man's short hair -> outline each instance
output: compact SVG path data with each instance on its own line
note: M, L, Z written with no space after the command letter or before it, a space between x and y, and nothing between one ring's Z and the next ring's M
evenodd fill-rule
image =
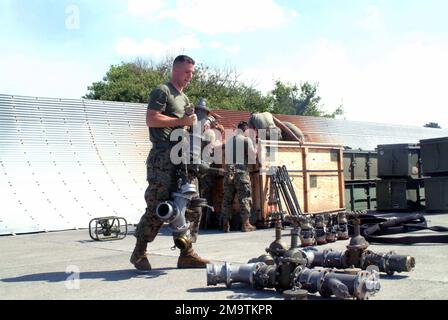
M180 63L186 62L190 64L195 65L195 61L190 57L185 55L180 55L176 57L173 63L173 67L174 66Z
M247 122L245 121L240 121L237 126L238 129L245 131L245 129L247 129L249 127Z

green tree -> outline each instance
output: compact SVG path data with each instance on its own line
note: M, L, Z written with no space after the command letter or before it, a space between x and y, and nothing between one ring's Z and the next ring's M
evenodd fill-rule
M430 123L424 125L424 127L431 128L436 128L440 129L442 128L439 124L434 122L430 122Z
M148 94L150 90L161 83L168 81L170 69L167 69L166 62L155 65L139 59L131 63L123 63L120 65L112 65L103 80L95 83L88 87L89 92L82 98L88 99L114 101L129 102L146 103L148 98Z
M269 111L273 113L333 117L344 112L341 105L333 114L327 114L322 110L321 99L317 94L318 85L305 82L300 85L284 83L280 80L276 80L274 89L269 93L264 95L252 85L247 84L240 80L240 76L235 70L227 69L211 68L203 64L198 64L192 80L185 91L191 102L195 103L201 98L206 98L211 108L258 112ZM150 91L160 84L169 82L173 58L168 56L159 63L138 59L133 62L123 62L119 65L112 65L102 80L94 83L88 87L88 92L83 98L89 99L126 102L147 103Z
M210 106L214 108L247 111L265 111L270 107L269 98L262 95L260 91L256 90L253 86L248 86L239 80L239 75L236 71L229 69L213 69L202 64L196 66L196 71L192 80L185 91L191 101L196 101L202 98L206 98Z
M336 115L341 115L344 113L342 104L333 113L329 114L325 113L322 109L324 105L321 105L321 97L317 95L318 83L312 84L308 82L304 82L300 84L300 87L295 84L284 83L280 80L275 81L275 87L271 92L273 103L271 109L273 113L323 117L335 118Z
M168 82L170 78L171 66L171 61L174 59L168 56L165 60L157 64L150 62L146 62L140 59L130 63L123 63L120 65L112 65L103 80L92 84L88 88L89 92L82 98L88 99L130 102L147 103L149 92L158 85ZM196 102L201 98L207 98L209 105L213 108L254 111L265 111L269 108L270 102L270 98L262 95L260 91L239 81L239 76L234 70L226 69L212 69L200 63L196 68L193 78L185 92L192 102Z

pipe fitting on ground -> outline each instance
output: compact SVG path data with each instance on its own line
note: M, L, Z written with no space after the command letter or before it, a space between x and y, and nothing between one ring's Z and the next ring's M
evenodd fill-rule
M316 241L315 240L315 234L314 229L309 219L304 217L301 221L300 225L301 229L300 234L301 246L304 247L314 246Z
M207 286L222 284L221 283L225 284L227 288L230 288L233 283L245 283L254 286L254 276L258 269L263 266L267 266L263 263L256 263L237 265L233 265L227 262L223 264L207 264Z
M341 252L342 251L335 251L331 249L328 249L320 251L314 248L307 248L303 250L307 257L307 267L312 268L316 267L333 268L342 269L347 268L346 262L345 251Z
M305 267L307 264L307 257L303 250L297 248L287 250L285 254L277 259L276 280L276 285L275 287L278 292L283 292L284 290L291 289L294 285L294 280L293 271L297 268L301 266Z
M329 243L333 243L337 241L337 227L335 226L328 226L326 232L326 242Z
M315 219L315 231L316 235L315 236L317 245L323 245L327 243L326 236L326 231L325 220L323 215L317 215Z
M338 240L348 240L349 238L348 223L347 219L346 214L345 212L339 212L337 218L338 225L337 228L337 236Z
M366 269L370 266L377 266L380 272L383 272L389 275L392 275L396 272L400 273L403 272L408 272L412 271L415 267L415 258L410 256L403 255L399 255L392 251L387 253L376 253L369 250L364 253L362 269Z
M277 258L283 255L288 249L286 244L282 241L282 237L281 232L282 228L281 223L277 223L276 226L275 230L276 240L271 243L269 247L270 248L266 248L266 252L272 256L272 257Z
M375 271L371 272L367 271L361 271L354 275L350 274L340 273L335 272L329 269L315 270L298 267L300 268L295 272L296 276L295 281L295 285L300 288L308 291L311 293L315 293L319 292L323 297L335 296L340 299L345 299L354 298L360 300L366 300L372 295L376 294L381 288L378 275Z

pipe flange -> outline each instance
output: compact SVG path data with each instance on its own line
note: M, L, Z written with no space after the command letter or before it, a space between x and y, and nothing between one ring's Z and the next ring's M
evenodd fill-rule
M287 300L307 300L308 296L308 291L304 289L298 289L292 288L294 289L284 291L283 294L284 299Z
M354 286L354 291L353 295L356 299L361 300L367 300L372 295L373 295L380 290L381 286L379 282L379 273L375 270L370 271L362 271L358 273L355 279Z
M232 272L231 271L231 266L227 261L225 264L225 273L226 279L225 283L227 288L230 288L232 284L231 279Z

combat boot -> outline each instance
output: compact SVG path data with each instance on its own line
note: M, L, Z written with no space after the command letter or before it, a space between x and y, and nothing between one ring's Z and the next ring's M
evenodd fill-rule
M241 231L244 232L248 232L255 231L256 229L256 227L250 224L249 219L243 219L243 221Z
M210 261L206 259L202 258L193 250L192 246L190 246L186 249L182 249L180 254L177 265L177 268L181 269L194 268L205 268L208 263L210 263Z
M134 266L137 270L145 271L149 271L152 269L151 265L148 260L147 257L146 253L147 243L144 241L137 240L137 242L133 252L131 256L130 261Z
M225 219L223 222L223 226L222 228L223 232L227 233L230 232L230 223L228 219Z

